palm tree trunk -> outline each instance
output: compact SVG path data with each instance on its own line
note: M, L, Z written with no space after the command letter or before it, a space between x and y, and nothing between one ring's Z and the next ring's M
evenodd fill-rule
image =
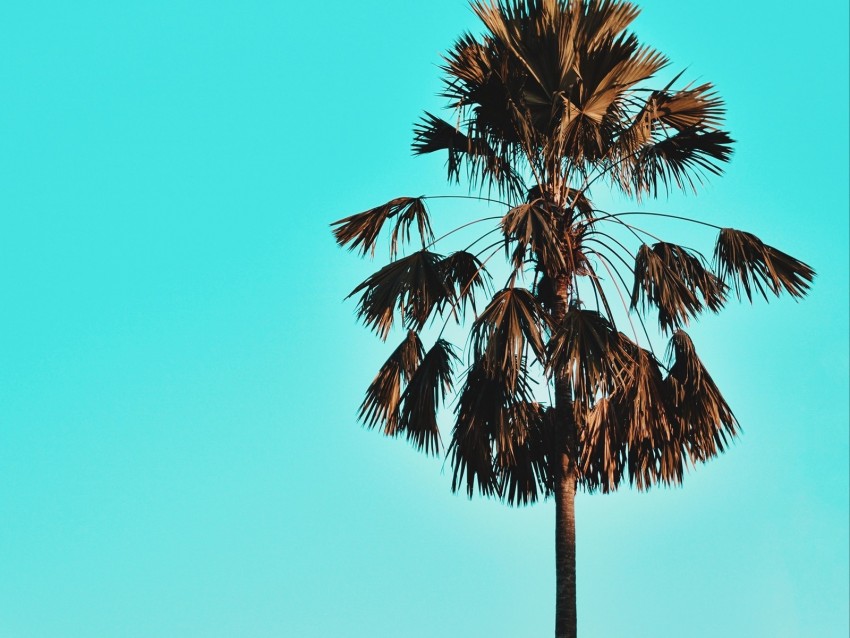
M556 486L556 522L555 526L556 546L556 638L577 638L576 586L575 507L576 479L566 455L564 455L564 471Z
M560 471L555 484L556 512L555 537L556 555L556 615L555 628L556 638L577 638L575 513L576 476L574 462L577 434L571 414L571 395L568 382L562 379L555 382L555 403L556 413L561 415L559 427L563 428L565 452L562 456ZM552 315L556 323L561 324L566 314L568 305L570 276L560 276L555 283L556 300Z

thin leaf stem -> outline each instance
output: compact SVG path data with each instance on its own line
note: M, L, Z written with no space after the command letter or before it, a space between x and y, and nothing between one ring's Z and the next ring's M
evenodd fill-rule
M687 217L665 213L642 211L625 211L616 213L607 213L601 217L595 218L594 221L600 221L612 218L617 218L628 215L640 215L662 217L685 221L709 227L718 230L722 230L722 227L711 223ZM602 210L594 209L594 212L606 212Z

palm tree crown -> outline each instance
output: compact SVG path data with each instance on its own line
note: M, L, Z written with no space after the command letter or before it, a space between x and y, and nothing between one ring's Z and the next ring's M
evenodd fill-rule
M473 248L438 254L425 197L403 197L333 223L337 241L364 254L375 251L377 237L390 225L390 262L354 289L358 316L384 340L397 323L408 331L371 383L359 412L363 422L393 436L403 435L424 452L437 453L441 446L436 414L461 371L448 453L453 471L453 488L499 497L512 504L524 504L552 494L566 478L587 490L614 491L626 480L640 488L681 482L686 465L705 461L722 452L738 429L735 418L683 328L702 311L718 312L731 296L805 295L815 273L810 267L743 231L720 227L712 262L692 249L663 241L622 219L631 213L608 213L593 207L592 189L606 187L641 201L677 189L692 190L730 159L733 140L723 128L724 104L710 83L679 86L679 76L653 89L650 84L669 61L627 30L639 11L629 2L601 0L507 0L472 4L485 29L482 35L463 34L445 56L445 90L451 122L427 112L414 128L415 153L446 152L449 181L458 181L463 173L473 189L504 203L497 244L476 252ZM427 347L420 339L421 330L435 318L461 321L469 310L473 313L466 366L451 343L441 337ZM625 304L641 325L652 317L669 342L664 358L654 354L646 328L621 332L612 309ZM504 248L510 273L504 286L494 291L487 262ZM546 377L553 399L546 405L531 391L535 377ZM401 256L399 246L418 236L418 248ZM614 227L630 233L631 245L617 238Z
M510 207L499 224L513 269L508 285L496 293L472 324L471 360L459 393L450 449L456 489L461 485L520 504L549 493L561 453L569 455L580 483L587 489L614 490L626 476L640 488L681 481L686 462L705 461L720 452L736 431L736 420L682 328L702 310L719 311L731 292L804 295L813 276L811 268L746 233L729 228L720 229L712 265L693 250L665 242L643 243L644 233L634 231L641 243L633 252L605 231L605 224L626 225L620 217L594 210L589 194L599 181L639 199L672 188L692 188L730 158L732 140L722 128L724 106L710 84L673 89L676 80L655 91L644 87L669 61L626 30L639 11L627 2L537 0L472 6L487 28L484 36L462 35L445 59L445 92L459 124L454 125L428 112L415 130L415 152L447 151L449 179L458 179L464 167L471 184L498 191ZM428 453L439 450L438 405L453 386L453 365L459 361L452 345L440 338L427 352L417 334L434 316L456 316L491 284L480 256L463 250L445 256L432 251L434 239L424 197L399 199L334 223L338 242L373 254L380 230L392 220L391 258L416 226L422 249L395 260L355 288L359 316L385 340L396 318L411 331L378 373L360 410L367 425L382 425L386 435L404 435ZM630 308L645 316L656 312L661 331L671 334L665 362L617 329L606 284L625 285L618 277L627 249L632 277ZM528 378L534 362L567 389L567 405L545 406L533 399ZM531 288L521 287L519 274L530 274Z

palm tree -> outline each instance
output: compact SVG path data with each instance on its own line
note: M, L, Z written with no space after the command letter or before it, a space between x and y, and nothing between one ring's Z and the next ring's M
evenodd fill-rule
M556 504L556 636L576 636L575 490L613 492L626 481L640 489L681 483L685 467L706 461L723 451L738 429L736 419L699 357L684 327L704 310L718 312L730 296L805 295L814 276L812 268L741 230L696 222L719 231L711 262L695 250L664 241L629 221L632 215L684 218L659 212L605 212L593 206L592 190L603 186L641 201L675 189L692 190L730 159L733 140L723 128L724 104L710 83L679 86L679 76L653 89L649 85L669 61L626 30L639 11L629 2L600 0L504 0L495 4L481 1L472 4L485 29L482 36L463 34L445 57L445 93L452 111L451 122L429 113L415 126L415 153L447 152L449 181L458 181L463 171L480 199L505 207L494 228L466 248L444 254L434 251L454 230L435 240L426 197L402 197L333 223L338 244L374 255L380 233L388 226L390 262L355 288L358 316L384 340L398 324L407 332L368 387L359 415L364 424L407 439L417 448L433 455L441 452L438 412L453 389L460 356L441 331L429 348L422 342L423 330L436 319L461 323L472 310L468 360L456 398L453 427L447 453L453 472L452 489L495 497L517 506L553 496ZM487 263L502 251L508 260L505 284L495 291ZM665 356L657 356L644 320L654 318L669 342ZM499 241L482 249L474 248L495 231ZM418 248L404 253L402 246L418 235ZM461 228L495 220L490 217L465 223ZM548 388L550 400L541 400L539 387Z

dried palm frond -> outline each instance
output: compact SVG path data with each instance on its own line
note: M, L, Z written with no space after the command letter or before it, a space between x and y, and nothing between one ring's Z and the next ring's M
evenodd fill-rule
M410 204L398 211L396 224L391 234L390 253L390 259L394 258L398 252L399 238L403 239L405 243L410 242L410 230L415 221L423 250L428 242L433 241L434 237L424 200L424 198L411 198Z
M498 493L509 505L523 505L536 502L539 498L548 495L551 481L548 475L544 407L535 402L522 402L514 405L508 410L507 418L509 425L508 430L512 439L509 447L510 453L497 453L494 459L499 482Z
M668 386L674 417L678 420L683 442L693 462L703 462L724 451L729 440L737 435L737 422L730 408L697 355L690 337L681 330L674 333L668 345L667 357L670 363L669 375L665 380Z
M362 291L358 304L357 314L367 326L375 330L381 338L385 340L393 324L395 311L398 311L405 325L410 329L419 330L425 325L433 310L439 310L454 298L454 291L446 280L442 256L423 249L389 264L358 285L347 297L351 297Z
M368 251L374 256L377 238L388 218L399 217L392 233L390 250L391 258L397 253L399 236L409 241L411 226L415 220L423 244L433 238L430 222L423 198L419 197L399 197L382 205L342 219L332 223L334 235L338 244L342 246L349 244L349 250L359 249L364 257Z
M447 167L449 180L459 181L461 160L465 159L468 163L469 176L474 179L476 173L480 170L482 181L490 185L496 185L501 192L517 195L524 193L524 180L513 168L508 158L500 155L490 146L484 137L467 135L448 122L426 111L424 117L414 126L414 140L412 147L414 154L424 154L444 150L448 153Z
M599 399L587 414L579 431L580 437L580 455L578 463L579 479L582 485L589 491L600 490L605 493L616 491L625 473L627 459L628 441L626 436L627 426L620 414L625 412L624 406L618 406L616 401L609 397L604 397Z
M650 247L644 243L635 255L634 282L631 299L631 309L637 308L639 303L644 311L651 305L658 308L658 319L662 330L680 327L706 307L716 313L724 302L727 287L721 279L705 268L699 258L680 246L664 242L659 242Z
M474 312L476 312L475 296L476 292L488 290L490 283L490 277L482 262L473 254L466 251L458 251L449 255L442 261L441 266L446 277L448 284L453 290L454 301L460 308L462 313L465 313L467 302L471 305Z
M542 270L552 276L565 272L566 266L556 228L556 219L541 199L519 205L509 210L500 222L505 236L505 248L507 252L511 243L515 244L513 255L514 268L520 268L525 260L527 251L531 250Z
M710 82L692 88L688 87L674 92L663 91L654 93L651 98L654 120L665 126L669 126L679 131L688 129L705 130L713 130L722 125L725 112L724 102L716 92Z
M572 304L568 309L561 324L557 326L547 345L546 371L559 378L567 379L574 396L574 407L579 410L585 410L593 405L593 399L601 392L608 392L613 384L618 357L624 356L619 350L619 335L608 319L595 311L582 309Z
M468 370L458 398L456 413L456 420L448 453L452 460L453 477L451 490L458 491L465 477L467 495L472 497L477 482L480 494L488 496L498 493L497 473L494 467L492 445L493 433L503 429L505 405L510 405L513 394L505 389L505 384L499 380L488 377L479 361Z
M533 399L528 380L524 370L519 371L517 379L510 380L500 371L489 372L484 360L478 357L469 368L458 398L456 413L456 421L449 450L453 467L453 489L457 490L464 476L466 476L467 491L471 495L476 481L482 494L500 494L498 480L502 467L514 465L518 462L518 446L525 445L529 426L534 424L540 415L540 407Z
M801 298L807 293L815 274L811 267L785 253L765 244L756 236L746 232L729 228L725 228L720 231L714 253L715 267L723 281L731 282L739 299L742 289L751 302L753 289L757 290L767 301L769 291L778 296L783 289L796 298Z
M483 369L492 375L504 375L508 387L513 387L525 365L526 346L540 361L544 361L544 344L541 330L548 326L548 316L530 291L522 288L508 288L496 293L488 305L472 326L471 341L475 361L480 361Z
M623 424L628 447L627 464L630 482L643 491L655 483L674 484L681 482L684 471L683 449L666 386L663 379L659 364L652 353L640 347L620 332L621 348L617 363L617 376L614 389L610 398L615 404Z
M460 168L461 154L468 151L470 147L470 142L469 138L448 122L426 111L424 115L414 128L414 141L412 145L413 154L424 154L444 150L448 151L448 158L447 163L449 180L460 181Z
M629 115L624 110L621 122L622 127L616 134L617 139L611 149L611 159L616 162L627 161L643 147L666 137L669 129L679 131L688 129L697 130L714 130L722 125L725 109L722 99L713 91L713 87L709 82L694 88L689 87L671 92L670 88L680 76L676 76L665 88L659 91L652 91L634 115ZM629 174L625 170L622 175Z
M411 381L422 359L424 349L416 332L410 330L406 337L382 366L367 390L366 396L359 409L359 419L370 429L382 423L386 435L392 436L397 434L399 425L399 411L402 384Z
M657 197L661 186L663 190L669 193L674 185L678 188L695 190L707 174L718 175L722 173L721 162L726 162L731 158L733 139L724 131L688 127L662 139L643 146L619 165L619 184L627 194L634 195L639 198L643 195Z
M439 430L436 417L440 404L445 400L446 393L452 391L452 373L453 363L457 358L452 345L440 338L424 356L413 374L408 380L407 386L401 396L401 408L398 428L398 432L406 432L408 440L412 442L417 449L429 454L438 452L440 447Z

